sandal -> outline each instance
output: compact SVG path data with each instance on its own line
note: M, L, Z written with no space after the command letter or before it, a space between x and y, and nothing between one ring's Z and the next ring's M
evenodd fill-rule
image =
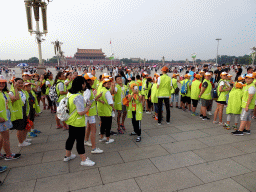
M68 125L64 126L63 127L63 131L68 130L69 130L69 129Z
M120 125L121 128L125 131L126 131L126 129L124 125Z
M116 130L118 131L118 134L124 134L124 132L120 129Z

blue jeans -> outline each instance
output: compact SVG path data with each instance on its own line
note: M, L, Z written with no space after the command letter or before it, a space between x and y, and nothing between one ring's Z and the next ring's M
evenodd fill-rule
M174 96L175 98L175 102L179 103L178 102L179 98L179 94L171 94L171 100L172 104L174 101Z

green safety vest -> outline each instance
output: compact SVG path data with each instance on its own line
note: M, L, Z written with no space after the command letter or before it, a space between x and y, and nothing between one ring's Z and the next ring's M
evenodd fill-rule
M97 89L97 94L100 94L101 92L102 87L103 83L104 82L99 82L99 85Z
M106 98L105 95L109 90L108 90L104 87L102 87L101 90L101 92L103 92L101 97L99 99L104 101L105 103L106 104L102 104L102 103L98 101L97 103L98 111L98 115L101 116L108 117L112 116L112 108L108 103Z
M191 89L191 99L195 100L199 100L199 97L198 97L200 93L200 88L199 87L201 83L201 81L200 80L196 80L192 82Z
M162 74L164 75L160 76L160 84L158 90L158 97L169 97L171 94L170 95L171 91L171 78L166 74Z
M186 95L185 95L186 97L191 97L191 88L190 88L190 83L192 82L188 79L185 80L185 85L187 83L187 92ZM188 82L188 83L187 82Z
M96 101L94 100L89 110L89 114L86 116L93 116L97 115ZM91 100L95 99L92 89L90 90L91 94L90 99Z
M145 78L143 78L142 83L142 87L141 94L144 95L145 95L145 90L144 89L146 86L147 79Z
M95 78L94 83L92 86L93 89L97 89L99 85L99 81L96 79Z
M221 79L218 84L217 91L217 92L219 96L217 100L218 101L226 101L227 93L228 95L229 91L221 92L220 91L220 82L223 81L224 81L224 84L223 89L225 89L229 87L226 85L224 80L222 79Z
M15 120L15 116L13 112L12 103L11 99L10 98L8 93L6 92L2 93L4 92L0 92L0 117L4 118L6 122L7 120L8 122L6 107L6 101L4 97L4 93L7 99L7 102L8 108L11 114L11 121L14 121Z
M49 91L50 89L47 85L46 88L46 93L44 94L49 95ZM51 86L53 86L54 80L50 80L48 79L45 81L49 81Z
M63 81L62 80L58 80L56 84L56 90L57 94L59 97L60 98L56 101L59 103L65 96L66 98L66 95L60 95L60 92L58 86L59 83L63 83L64 87L64 91L65 93L67 89Z
M32 94L35 98L35 105L34 109L35 107L35 112L38 113L42 112L41 111L37 98L37 97L34 91L32 89L31 91Z
M67 89L67 90L71 89L73 81L73 80L68 84Z
M16 100L16 101L12 103L12 107L13 113L15 117L15 120L23 119L23 112L22 108L24 105L24 104L21 99L21 97L19 94L19 100ZM11 91L14 95L15 97L15 92L14 88L12 89L11 90ZM27 111L29 111L29 107L28 100L27 101ZM23 90L22 92L25 94ZM29 114L28 112L27 115Z
M136 82L132 80L133 81L130 81L129 85L128 83L129 88L129 92L131 95L132 91L130 87L132 84L136 83Z
M154 103L158 103L158 94L157 83L154 83L151 90L151 102Z
M85 122L85 115L79 115L76 109L76 106L73 101L74 101L74 100L77 96L81 95L80 93L74 94L69 93L68 92L67 97L69 97L68 101L69 113L70 114L72 114L66 122L66 124L76 127L85 127L86 123ZM76 112L73 112L74 111Z
M242 108L245 108L249 97L249 94L248 89L253 86L255 87L256 86L252 83L249 85L247 85L244 87L243 88L242 92L243 90L242 104ZM249 105L249 109L254 109L255 105L256 94L254 94L254 96L250 104Z
M230 93L229 96L227 109L226 107L226 114L241 114L242 110L242 99L243 93L242 89L239 89L233 88Z
M117 92L114 96L114 106L116 110L122 110L122 99L121 101L122 87L118 84L116 85L117 89ZM124 90L123 93L124 97L126 95L127 87L128 86L123 85Z
M212 100L211 92L212 90L212 85L210 81L211 80L207 80L205 78L202 84L205 82L209 83L208 84L208 85L204 92L201 96L202 99L208 100Z
M136 101L135 99L136 107L136 121L142 120L143 114L143 110L142 103L138 101L140 100L138 98ZM130 101L129 104L129 106L127 110L127 118L133 118L132 111L133 111L132 108L132 101ZM132 95L133 97L133 94ZM140 97L140 94L139 95Z
M152 85L152 83L150 83L149 82L148 87L146 83L147 88L146 86L145 95L145 99L148 99L149 90L151 89Z
M178 79L173 78L172 81L172 85L171 94L174 94L175 93L175 89L178 87L177 80Z

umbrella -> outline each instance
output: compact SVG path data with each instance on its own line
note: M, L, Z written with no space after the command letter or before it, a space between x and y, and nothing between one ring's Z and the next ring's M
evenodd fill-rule
M16 66L21 67L27 67L29 65L25 63L20 63Z
M152 66L155 67L156 67L156 65Z

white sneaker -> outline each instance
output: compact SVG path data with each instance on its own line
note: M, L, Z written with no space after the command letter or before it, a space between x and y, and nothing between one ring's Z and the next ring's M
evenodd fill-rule
M106 144L109 144L114 142L114 139L108 139L110 140L106 141Z
M98 148L95 149L90 152L93 154L98 154L103 153L103 150L102 150Z
M209 111L206 113L211 116L212 116L212 113Z
M25 141L21 144L18 144L18 147L23 147L31 145L32 144Z
M94 166L95 164L96 163L92 161L87 157L85 161L81 161L80 165L85 166Z
M104 139L99 139L99 142L102 142L107 141L106 137L102 138Z
M76 155L71 153L71 156L67 157L65 155L64 160L66 162L75 158L76 158Z
M90 141L86 141L85 140L84 145L91 147L92 145Z
M151 114L151 112L147 111L146 114Z

